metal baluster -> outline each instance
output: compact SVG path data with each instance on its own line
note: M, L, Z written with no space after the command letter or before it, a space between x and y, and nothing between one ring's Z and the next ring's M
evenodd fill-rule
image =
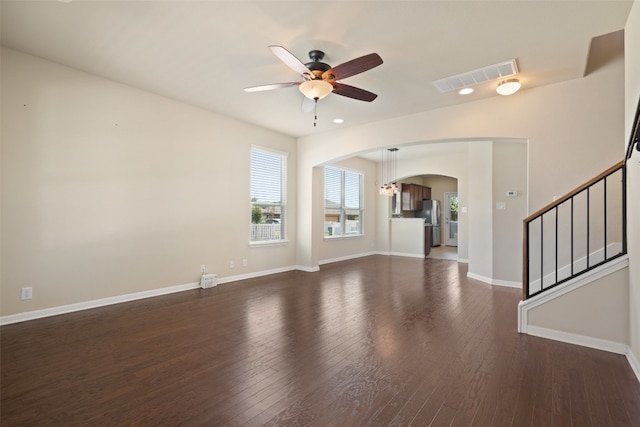
M607 176L605 176L603 186L604 184L604 196L603 194L604 200L603 206L604 208L604 228L603 226L604 234L604 261L608 260L607 253Z
M555 281L554 286L558 283L558 231L559 230L558 223L558 206L556 206L555 209Z
M543 236L544 230L544 226L543 228L544 220L544 214L540 216L540 220L541 224L540 226L541 230L540 247L541 245L540 252L541 259L540 264L540 268L541 272L540 276L541 284L540 283L541 288L540 290L541 292L544 288L544 234Z

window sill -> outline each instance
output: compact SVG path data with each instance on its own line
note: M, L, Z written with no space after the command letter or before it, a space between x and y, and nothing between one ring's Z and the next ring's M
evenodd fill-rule
M287 245L290 241L285 239L286 240L281 240L261 241L251 242L250 241L249 246L261 247L266 246L278 246Z
M324 236L323 238L326 240L334 240L351 239L356 238L365 237L365 234L354 234L353 235L349 235L329 236Z

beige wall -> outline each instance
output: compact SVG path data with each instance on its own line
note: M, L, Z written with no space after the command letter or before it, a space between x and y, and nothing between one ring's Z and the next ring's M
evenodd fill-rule
M552 200L554 195L566 193L620 160L619 142L623 137L624 106L622 102L624 62L618 61L596 71L587 77L535 89L524 89L512 97L498 97L322 134L300 138L298 142L299 182L302 188L309 177L306 171L318 164L372 150L427 142L448 144L463 141L528 141L528 190L527 211L532 213ZM298 250L298 265L317 266L318 259L313 249L316 244L312 231L320 226L311 221L312 200L299 193ZM484 261L474 262L471 245L484 239L485 230L471 226L472 217L477 211L467 197L467 171L464 180L458 183L465 193L461 195L461 206L468 206L468 235L462 237L469 245L469 272L483 276L494 268L486 265ZM443 173L427 169L415 159L413 168L399 162L397 176L402 177L430 173L459 177L456 173ZM521 252L510 253L504 262L516 264L520 262ZM465 168L469 166L465 161L458 163L458 167ZM482 252L476 249L475 254L482 258Z
M628 270L624 268L537 307L530 309L528 313L529 325L572 334L596 338L617 343L627 343L629 331L629 314L626 308L629 295L629 289L627 280Z
M629 332L631 349L635 357L636 361L640 361L640 209L640 152L635 151L632 158L627 164L628 168L628 251L630 259L629 274L630 287L629 292L630 324ZM625 29L625 64L626 68L625 77L625 145L629 138L630 131L640 96L640 1L634 1ZM640 378L640 370L635 372ZM636 369L640 369L639 365Z
M226 277L295 266L296 170L296 147L294 139L14 51L2 49L2 265L1 316L197 282L203 263L208 271ZM249 154L252 143L289 153L288 234L291 244L256 248L249 245ZM20 288L33 286L33 300L20 301ZM248 267L242 268L241 259L248 259ZM235 268L229 268L229 260L235 260Z
M527 144L516 142L493 142L493 169L492 190L493 212L493 278L496 283L503 282L509 282L504 284L520 286L522 274L522 259L519 255L522 250L522 221L527 215ZM506 197L507 191L517 191L517 197ZM504 204L505 210L496 209L499 203Z

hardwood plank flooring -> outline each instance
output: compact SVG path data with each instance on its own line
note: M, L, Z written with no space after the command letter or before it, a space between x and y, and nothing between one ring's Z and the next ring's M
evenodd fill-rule
M640 426L640 386L624 356L518 334L516 330L516 311L520 290L486 285L466 277L466 266L451 260L374 256L325 265L317 273L289 272L196 290L0 327L1 343L1 396L0 421L3 426L73 425L104 426L134 425L277 426Z

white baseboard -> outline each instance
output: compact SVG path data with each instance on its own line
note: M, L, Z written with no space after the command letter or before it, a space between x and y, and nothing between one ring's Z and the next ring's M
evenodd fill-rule
M638 380L640 381L640 362L633 352L632 352L630 348L629 349L626 355L631 367L635 374Z
M629 266L629 255L625 255L587 272L558 286L538 295L523 301L518 304L518 331L522 333L527 333L528 325L528 311L532 309L548 302L560 296L573 291L592 282Z
M516 282L500 280L487 277L468 272L467 277L492 285L508 287L517 288L521 290L522 286L520 282Z
M322 265L337 262L343 261L360 258L370 256L376 254L375 252L369 252L365 253L362 253L351 255L340 257L323 260L319 261L319 265Z
M637 379L640 383L640 363L629 346L623 343L616 342L570 333L549 329L532 325L527 328L527 334L539 337L581 346L623 355L625 355Z
M577 334L554 330L538 326L530 325L527 329L527 334L539 337L581 346L625 355L630 351L628 345L616 342Z
M74 312L127 302L179 292L197 289L201 288L199 282L168 287L133 293L77 303L26 312L10 315L0 317L0 325L5 325ZM228 283L278 273L299 269L302 270L302 267L286 267L251 273L239 275L218 278L218 284ZM318 266L314 269L308 269L302 271L319 271Z
M0 317L0 325L4 325L42 318L100 307L163 295L200 288L199 282L145 291L105 298L83 302L49 308Z
M389 252L389 255L392 256L410 257L415 258L425 258L425 255L423 254L408 253L394 252Z
M297 265L294 269L306 272L316 272L320 270L319 266L311 267L309 267Z

